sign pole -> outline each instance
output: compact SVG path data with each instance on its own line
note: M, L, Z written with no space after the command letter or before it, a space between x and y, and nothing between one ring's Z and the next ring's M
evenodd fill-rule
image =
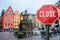
M46 27L46 40L49 40L49 29L50 25L45 25Z
M39 9L37 12L37 19L42 23L40 24L44 24L46 27L46 40L49 40L49 34L50 36L49 32L49 28L51 24L55 22L58 18L58 11L56 7L52 5L44 5L40 8Z

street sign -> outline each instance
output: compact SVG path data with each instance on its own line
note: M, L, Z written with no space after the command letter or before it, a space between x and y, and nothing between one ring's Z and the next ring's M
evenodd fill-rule
M56 7L52 5L43 5L37 12L37 18L41 23L46 25L47 23L49 25L56 21L58 18L58 11Z

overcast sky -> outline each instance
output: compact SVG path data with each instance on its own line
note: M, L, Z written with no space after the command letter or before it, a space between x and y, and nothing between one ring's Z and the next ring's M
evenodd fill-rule
M28 11L28 13L36 14L37 10L43 5L48 4L52 4L53 6L56 2L57 3L58 0L0 0L0 14L1 16L1 12L4 8L5 11L10 5L14 11L19 10L19 12L21 12L25 10L26 8Z

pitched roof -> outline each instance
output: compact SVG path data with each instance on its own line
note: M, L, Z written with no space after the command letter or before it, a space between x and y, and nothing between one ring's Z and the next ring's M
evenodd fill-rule
M6 11L12 11L13 12L12 8L11 7L10 5Z

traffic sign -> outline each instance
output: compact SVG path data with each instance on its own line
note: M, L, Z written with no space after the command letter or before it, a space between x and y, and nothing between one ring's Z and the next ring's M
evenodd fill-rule
M49 25L56 21L58 18L58 11L56 7L52 5L43 5L37 12L37 18L41 23L47 25L45 24L49 24Z

